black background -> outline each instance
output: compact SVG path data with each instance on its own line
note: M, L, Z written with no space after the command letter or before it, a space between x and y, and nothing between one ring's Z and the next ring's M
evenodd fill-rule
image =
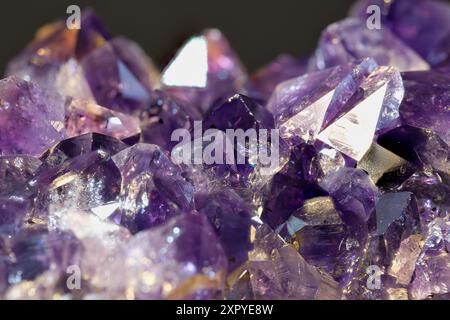
M307 54L315 48L321 32L327 25L345 17L354 0L190 0L43 0L39 1L29 0L1 0L0 39L1 43L0 58L0 70L4 70L6 62L21 50L32 38L36 29L46 23L67 15L66 8L71 4L78 4L81 8L92 7L102 19L112 35L122 35L137 41L156 62L160 66L165 65L173 54L175 49L189 35L208 27L217 27L223 31L250 71L268 62L278 54L284 52L300 56Z

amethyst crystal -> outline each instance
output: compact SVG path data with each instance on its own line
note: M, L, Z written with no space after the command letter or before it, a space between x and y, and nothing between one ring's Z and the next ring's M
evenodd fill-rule
M188 105L182 103L167 93L157 90L156 90L151 93L151 103L144 109L140 115L142 134L142 141L146 143L156 144L165 150L170 151L177 143L169 140L174 130L183 128L190 131L193 127L193 121L201 119L201 116L196 109Z
M400 108L400 114L403 123L416 127L423 128L432 129L448 144L450 144L450 133L447 126L450 122L450 74L443 74L433 71L424 71L422 72L407 72L402 74L403 81L405 88L405 96Z
M140 132L139 120L125 114L102 107L94 103L76 99L69 99L66 106L65 125L67 131L66 134L69 138L92 132L108 135L119 139L123 139L138 135Z
M450 6L443 1L437 0L417 0L413 1L405 0L395 0L391 1L375 0L361 0L352 8L352 15L365 19L368 17L367 8L370 5L377 5L381 8L381 12L383 21L383 28L389 28L393 32L403 41L417 52L432 65L437 65L447 59L450 53L449 46L445 51L445 45L449 43L448 38L450 35L450 26L448 22L450 19Z
M196 208L198 211L206 216L212 225L216 232L228 259L228 263L230 270L240 266L248 259L248 252L251 248L250 237L250 228L252 224L253 211L250 205L244 201L233 191L229 189L225 189L207 194L198 194L195 196Z
M417 53L407 46L388 29L384 28L371 30L366 27L365 21L353 18L348 19L332 24L323 32L313 61L315 69L321 70L342 64L356 59L373 58L379 65L396 67L401 71L410 71L429 70L429 65Z
M278 84L287 80L298 77L306 73L306 62L286 54L284 54L279 56L267 65L257 71L252 77L249 91L252 98L258 98L267 101Z
M227 262L220 243L205 216L197 213L185 213L168 221L163 226L142 232L133 237L124 248L121 254L123 258L111 266L114 271L113 290L128 298L143 299L159 299L163 298L174 299L188 298L193 299L209 299L217 297L224 288L224 273L227 268Z
M238 58L231 48L228 42L220 31L215 29L208 29L201 34L190 38L178 52L162 73L161 81L165 88L181 99L185 100L197 107L200 112L205 113L217 100L226 98L242 90L247 79L247 75L245 70Z
M33 178L34 174L41 163L38 159L30 157L8 157L0 156L0 179L1 183L0 188L0 232L15 232L17 227L19 227L26 215L29 214L32 208L32 199L35 189L27 183Z
M428 171L419 171L406 180L400 187L400 191L405 191L412 192L416 197L421 221L423 226L425 226L434 219L440 217L447 217L450 213L450 186L447 180L445 182L445 175L434 172L430 172ZM440 176L444 176L444 179Z
M180 168L174 164L158 146L149 144L137 144L124 150L113 156L113 160L119 169L122 178L121 205L118 213L114 215L113 220L125 226L132 232L136 232L162 224L172 217L193 209L194 190L192 185L182 176Z
M51 146L64 138L64 101L59 95L43 90L32 83L21 80L15 77L9 77L0 81L0 155L23 155L38 156Z
M443 299L450 297L450 223L449 74L450 30L450 6L434 0L360 0L353 9L353 17L331 25L323 32L316 52L308 61L283 54L248 78L244 67L221 32L212 28L188 40L160 75L149 56L135 43L125 38L111 38L92 11L81 12L81 30L70 30L62 20L40 29L32 43L7 65L8 78L0 80L0 299ZM366 9L371 3L381 7L381 29L371 28ZM76 290L67 282L74 279L70 270L80 272Z
M379 196L379 190L373 183L365 172L359 169L347 168L341 168L341 169L326 176L320 183L321 187L327 191L332 197L337 207L343 214L342 219L351 225L359 224L367 221L375 208L375 204Z
M398 125L399 119L399 106L403 96L403 87L400 73L393 68L379 67L369 58L357 64L350 63L333 68L313 73L284 82L278 86L268 103L268 108L274 115L276 124L284 138L292 140L298 137L306 141L318 139L350 157L359 161L369 148L376 134Z
M338 284L328 276L321 273L315 268L307 263L292 246L285 245L276 235L263 225L256 230L255 253L250 257L249 268L251 286L253 293L254 299L306 299L310 300L317 299L337 299L340 295Z

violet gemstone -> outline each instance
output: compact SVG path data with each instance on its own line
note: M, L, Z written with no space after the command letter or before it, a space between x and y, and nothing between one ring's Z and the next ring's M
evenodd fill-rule
M130 116L123 113L102 107L92 102L75 99L68 99L66 106L65 122L66 134L69 138L92 132L104 134L120 139L124 139L135 136L140 134L140 125L138 120Z
M33 280L42 273L52 268L56 268L61 274L65 273L68 266L80 263L81 254L83 249L79 241L70 233L59 231L51 231L41 228L28 228L22 230L12 238L12 241L8 244L12 257L11 261L7 264L8 284L13 285L17 284L25 280Z
M255 129L269 129L274 127L273 118L270 112L263 107L244 95L238 94L229 98L222 104L212 109L210 113L205 118L203 125L203 130L212 129L217 129L225 132L228 129L241 129L245 131L252 128Z
M232 270L242 265L248 258L248 252L252 247L250 241L250 228L252 224L253 211L250 205L240 198L235 192L230 189L226 189L206 194L199 194L195 196L196 210L205 215L212 225L216 232L228 259L229 270Z
M39 187L39 193L36 200L34 216L45 219L48 212L71 209L91 210L118 200L121 184L120 173L108 154L102 150L97 150L74 158L66 161L60 165L52 168L43 167L42 170L38 170L36 181Z
M414 163L419 166L424 167L429 167L448 173L450 172L450 166L449 162L450 156L450 150L448 145L438 136L430 130L416 128L409 126L401 126L382 135L378 138L378 143L384 147L396 153L403 158Z
M45 167L56 167L61 165L65 162L74 158L96 151L103 153L108 156L112 156L124 149L128 146L121 141L115 138L101 134L95 133L88 133L63 140L43 154L40 159L43 161Z
M357 63L349 63L321 71L316 72L281 83L276 89L268 103L268 108L274 115L276 125L280 130L281 136L291 141L301 139L305 141L318 140L325 143L353 159L360 160L370 147L376 135L398 125L399 121L399 106L403 96L403 86L400 74L396 69L387 67L378 67L373 60L367 59Z
M163 298L176 299L192 299L201 298L208 299L220 297L224 286L224 273L227 268L227 262L223 250L213 229L205 216L197 213L185 213L168 221L163 226L141 232L132 238L124 249L123 258L117 265L119 273L115 275L120 288L127 292L131 291L136 299L159 299ZM136 265L135 261L140 261Z
M278 173L274 176L270 186L270 190L266 197L263 212L261 216L262 220L275 230L282 224L297 210L301 208L306 200L319 196L325 196L328 194L316 183L321 173L318 163L317 154L315 149L312 145L304 144L292 148L290 159Z
M157 90L151 92L151 101L149 105L147 105L140 115L140 124L142 132L142 142L155 144L161 147L162 149L170 151L178 142L169 140L173 132L177 129L182 129L191 130L193 127L193 121L201 119L201 116L196 109L182 103L167 93Z
M366 21L355 18L348 18L331 25L323 32L318 45L313 62L316 69L321 70L349 62L356 59L373 58L379 65L396 67L401 71L413 71L428 70L429 66L427 62L420 57L416 52L406 45L395 35L388 28L376 29L372 30L366 27Z
M378 5L381 9L383 21L383 27L388 28L400 38L404 42L416 51L432 65L435 66L448 58L450 53L449 47L445 48L445 44L449 44L448 39L450 35L450 26L448 22L450 19L450 6L443 1L435 0L420 0L416 1L402 0L396 0L388 2L381 0L361 0L356 4L352 10L352 15L359 17L365 20L370 15L366 13L368 5Z
M420 222L418 208L414 196L411 192L400 192L396 193L386 193L381 196L376 205L376 235L383 235L385 245L388 259L392 259L401 245L401 241L414 234L419 234L420 230Z
M298 59L287 54L282 54L265 66L259 69L252 77L249 91L249 95L254 98L258 98L267 101L278 84L289 79L298 77L306 73L306 61Z
M19 227L26 215L31 212L33 196L35 190L27 182L33 178L37 169L41 163L37 158L29 157L8 157L0 156L0 178L1 182L0 189L0 230L8 233L15 232L17 227Z
M125 63L111 44L107 43L84 57L81 63L87 82L97 103L107 108L130 114L135 114L142 110L149 101L150 97L149 91Z
M327 275L319 272L316 268L306 262L292 246L284 244L274 233L262 226L257 229L255 244L255 251L260 252L258 255L250 259L248 270L251 276L250 281L253 294L255 299L305 299L309 300L318 299L337 299L340 295L339 285ZM265 229L261 234L261 228Z
M190 38L178 52L162 73L161 81L165 89L198 108L201 113L207 112L212 105L218 100L225 99L235 94L242 92L247 80L247 74L245 69L221 32L215 29L209 29L198 35Z
M369 219L375 208L375 204L380 194L378 189L374 184L369 177L363 170L351 168L342 168L337 171L329 174L320 182L320 186L328 192L332 197L338 210L342 211L342 218L348 225L357 225L365 222Z
M113 160L119 169L122 179L121 204L118 214L114 215L113 220L125 226L133 233L162 224L172 217L193 209L194 191L193 185L183 177L181 169L172 162L160 147L149 144L137 144L124 150L113 156Z
M445 181L445 174L441 174L436 172L431 172L427 171L417 172L404 182L399 189L402 191L407 191L413 193L417 201L422 226L426 226L432 220L439 217L445 217L450 214L450 186L447 179Z
M450 275L448 267L450 260L450 256L448 252L450 245L449 241L450 229L450 223L447 216L446 218L437 218L428 224L425 234L426 236L423 248L417 262L414 277L409 287L409 291L412 299L426 299L436 296L448 294L449 290L447 284L450 279Z
M55 93L43 90L34 84L15 77L11 77L0 80L0 155L23 155L38 156L48 148L52 146L64 138L64 99Z
M31 80L44 87L53 88L57 87L58 74L62 66L72 58L75 59L82 57L96 48L102 45L109 39L109 35L102 23L91 10L82 11L81 18L81 29L67 29L64 19L40 28L32 42L16 57L7 65L6 75L15 75L26 80Z
M402 74L403 81L405 88L405 96L400 107L400 114L403 123L416 127L431 129L437 133L447 144L450 144L450 133L447 126L450 122L450 73L447 74L434 71L425 71L423 72L406 72Z

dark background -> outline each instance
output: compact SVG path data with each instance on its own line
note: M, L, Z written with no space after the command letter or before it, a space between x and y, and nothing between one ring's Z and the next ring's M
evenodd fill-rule
M60 17L66 17L66 7L71 4L78 4L81 8L92 7L102 19L112 35L123 35L137 41L155 61L158 65L163 66L174 52L175 48L190 34L201 30L206 27L217 27L223 31L247 67L252 70L266 63L280 53L285 52L300 56L306 54L314 49L321 31L329 24L345 17L354 0L185 0L114 0L84 0L50 0L42 1L18 0L2 0L1 5L0 34L1 47L0 56L0 69L4 70L5 63L23 48L32 38L37 28Z

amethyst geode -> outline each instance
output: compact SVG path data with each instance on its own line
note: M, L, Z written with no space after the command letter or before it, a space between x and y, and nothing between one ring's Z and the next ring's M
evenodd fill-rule
M112 38L92 11L82 11L81 30L69 30L62 19L40 29L31 43L7 65L7 78L0 80L0 299L444 299L450 296L450 72L450 5L436 0L360 0L353 6L351 17L326 27L310 59L281 55L250 77L223 34L212 28L188 39L161 74L138 44L125 38ZM367 27L368 5L379 5L381 29ZM269 148L272 167L267 171L259 151ZM213 149L213 142L232 146L228 150ZM245 140L239 140L235 132L249 133ZM181 153L194 162L179 162Z

